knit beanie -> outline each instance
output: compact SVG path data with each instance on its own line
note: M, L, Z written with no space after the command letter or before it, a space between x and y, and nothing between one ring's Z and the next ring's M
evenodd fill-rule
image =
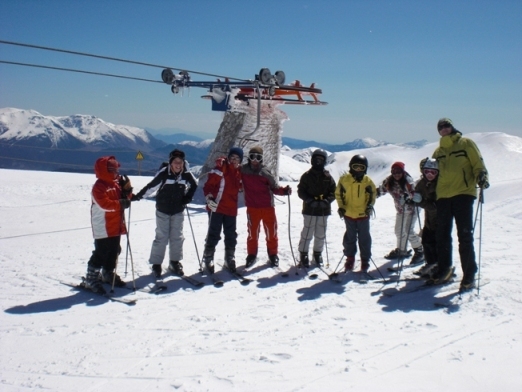
M442 126L447 125L448 125L453 129L454 129L453 124L451 119L447 118L440 118L437 124L437 130L440 130Z
M235 155L239 156L241 162L243 159L243 151L241 148L237 147L232 147L229 151L228 157L229 157L234 154Z
M406 170L405 169L405 164L402 162L396 162L392 164L391 169L393 172L393 169L400 169L402 171Z
M263 154L263 149L259 146L255 146L250 149L249 154L252 153Z

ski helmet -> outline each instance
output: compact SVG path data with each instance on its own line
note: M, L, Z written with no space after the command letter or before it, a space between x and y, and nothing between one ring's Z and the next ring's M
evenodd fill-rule
M320 156L324 158L325 162L326 162L328 155L325 150L321 149L317 149L313 151L311 158L311 162L313 165L313 160L315 156Z
M438 163L436 159L430 158L426 158L421 161L421 171L425 169L431 169L439 171L438 170Z
M350 173L355 172L361 172L364 174L366 174L368 166L368 162L367 158L363 155L359 154L352 157L349 163ZM362 165L364 166L364 170L357 170L352 166L354 165Z

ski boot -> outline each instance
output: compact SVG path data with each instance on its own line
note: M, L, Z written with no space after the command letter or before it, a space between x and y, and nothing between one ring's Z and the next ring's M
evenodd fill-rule
M115 272L111 271L107 271L104 269L102 269L101 272L102 281L105 283L111 284L112 285L114 281L114 286L117 287L126 287L126 284Z
M257 256L253 254L249 254L246 259L246 261L245 268L249 268L253 266L256 262L257 260Z
M279 259L277 255L269 255L269 260L271 267L278 267L279 265Z
M305 268L309 268L310 266L309 258L308 257L308 253L304 252L300 252L300 267Z
M84 279L83 284L86 289L89 289L95 293L102 294L100 295L104 295L107 293L103 287L102 281L100 275L100 269L95 268L91 266L88 266L86 277Z
M347 256L346 259L344 266L345 270L345 272L352 271L353 271L354 266L355 262L355 257L353 256Z
M314 252L313 254L314 260L317 266L322 267L323 267L324 264L323 259L321 253L322 252Z
M213 261L215 248L205 247L205 249L203 255L202 261L204 264L208 274L214 274L215 270Z
M171 260L168 268L171 272L175 274L175 275L182 276L184 275L183 267L181 263L178 261L173 261Z
M414 266L422 263L425 261L424 258L424 254L422 245L414 249L414 253L412 258L409 264L410 266Z
M361 272L363 273L367 273L369 269L370 265L369 260L367 259L361 259Z
M434 271L437 264L435 263L431 264L426 264L423 266L418 270L413 273L413 274L421 277L422 278L430 278Z
M161 278L162 273L162 269L161 264L153 264L151 268L153 273L156 279L157 278Z
M225 249L225 265L230 271L234 273L236 272L235 253L235 249L230 248L226 248L228 249Z

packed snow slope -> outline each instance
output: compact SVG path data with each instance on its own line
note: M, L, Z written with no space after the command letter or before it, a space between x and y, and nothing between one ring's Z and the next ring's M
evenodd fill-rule
M208 278L200 275L195 243L201 257L208 219L201 205L190 205L190 222L185 218L184 264L186 273L207 283L199 289L176 277L167 277L168 292L156 295L117 288L115 295L139 299L134 306L111 302L101 296L71 289L59 282L77 282L84 273L93 247L90 225L90 192L95 175L83 174L0 170L0 276L1 332L0 339L0 390L5 391L229 391L517 391L521 389L520 356L522 349L522 276L520 272L522 225L522 139L502 133L466 134L478 143L490 172L491 186L485 193L485 204L478 211L475 244L481 267L480 289L459 297L456 293L462 275L456 245L453 250L457 276L453 285L393 296L383 295L391 287L412 287L421 283L406 281L385 286L375 282L360 285L358 273L341 275L342 283L333 282L317 269L318 279L312 280L292 267L302 225L301 203L296 194L296 181L282 181L295 189L292 197L277 198L281 268L290 272L286 279L267 266L263 234L257 264L245 274L254 281L245 287L222 270L217 274L226 282L220 289L213 286ZM126 215L130 223L131 254L127 254L127 240L123 238L118 273L141 290L153 284L147 261L155 230L154 201L144 200L134 203ZM413 177L419 177L418 161L434 151L436 143L418 149L389 146L334 154L328 167L336 178L346 169L349 158L360 151L370 160L369 174L377 184L385 178L393 161L402 160ZM372 275L390 277L387 267L393 264L382 256L395 246L393 227L395 211L390 195L376 200L376 218L371 221L373 245ZM342 259L343 223L336 214L329 218L327 239L329 271L337 270ZM246 254L246 209L239 209L237 258L242 271ZM281 177L294 178L296 173L285 173L285 169L306 171L307 163L281 164ZM136 191L147 183L151 177L131 177ZM402 278L412 277L412 269L405 269ZM216 256L221 264L222 242ZM448 306L436 308L435 301Z

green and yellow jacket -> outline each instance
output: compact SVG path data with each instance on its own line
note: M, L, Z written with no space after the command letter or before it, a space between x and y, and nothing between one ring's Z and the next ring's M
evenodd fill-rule
M376 197L376 187L372 180L366 175L362 178L361 182L357 182L353 176L349 173L344 175L339 179L335 192L335 197L339 208L345 209L345 216L354 219L362 219L368 217L366 213L367 207L374 205ZM368 191L368 185L371 189L371 192Z
M463 137L459 130L453 133L442 137L439 146L432 155L438 162L439 173L436 190L437 199L448 198L459 195L470 195L476 197L476 185L478 181L478 176L482 171L487 172L483 159L479 150L475 143L470 139Z

